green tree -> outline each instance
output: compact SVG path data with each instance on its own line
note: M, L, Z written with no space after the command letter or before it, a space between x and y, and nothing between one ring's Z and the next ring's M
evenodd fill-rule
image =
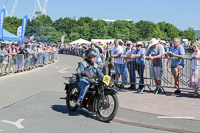
M193 42L197 39L195 35L196 33L193 28L189 27L191 28L189 28L183 32L184 34L184 38L186 38L192 41Z
M113 37L119 38L125 41L126 40L130 40L130 35L131 23L133 22L127 21L117 20L119 21L115 21L113 24L114 28L114 32L115 36Z
M92 21L89 26L90 26L90 38L88 39L97 38L102 39L106 37L107 35L107 25L104 21L100 20L95 20L97 21Z
M163 39L168 40L168 41L173 40L173 38L177 37L181 37L180 34L181 36L181 31L173 25L165 22L159 22L158 25L163 34Z
M74 41L80 38L80 34L78 33L71 33L69 36L70 41Z
M158 25L153 23L154 22L146 21L138 21L140 22L136 23L136 28L138 29L137 31L139 40L150 40L152 38L162 38L162 32L161 32L159 27Z
M86 23L84 23L80 30L80 37L86 40L89 40L90 38L90 28L88 24Z
M38 21L42 24L40 25L47 26L52 26L53 22L51 18L49 16L45 15L42 15L38 17L34 19L32 20L35 21L33 20Z
M93 38L97 38L101 39L105 38L109 39L113 38L117 38L121 39L125 41L130 40L134 42L144 40L149 40L152 38L160 38L169 41L176 37L186 38L193 41L196 39L194 29L190 28L184 31L179 30L178 28L173 25L169 23L163 22L159 22L158 24L148 21L140 21L136 23L129 21L125 21L119 20L112 23L107 23L102 20L94 20L89 17L82 17L77 20L67 17L58 19L54 21L48 16L43 15L36 18L31 21L28 20L27 25L26 36L29 37L33 35L35 36L35 39L47 39L53 42L60 43L60 39L62 35L66 35L66 42L73 41L77 39L82 38L90 41ZM14 34L17 34L17 29L22 23L22 19L14 17L5 17L4 28L5 29Z
M82 26L86 23L87 24L92 23L93 19L89 17L81 17L77 20L77 24L80 26Z
M53 23L53 27L57 29L56 30L63 32L64 32L68 35L67 36L71 35L69 34L72 33L72 30L76 31L74 30L76 29L72 29L77 26L76 21L75 19L67 18L67 17L63 19L61 18L57 20Z
M12 33L13 34L17 35L17 31L18 27L22 25L22 19L18 19L17 17L6 17L4 21L4 29Z
M138 30L135 25L136 24L132 23L130 29L130 40L134 42L139 41L138 34L137 35Z

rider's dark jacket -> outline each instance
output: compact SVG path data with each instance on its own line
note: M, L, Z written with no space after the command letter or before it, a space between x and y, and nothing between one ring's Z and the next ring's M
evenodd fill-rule
M83 62L79 62L77 70L77 72L80 76L81 74L81 79L84 79L93 81L95 79L87 79L89 78L85 75L88 73L91 73L93 77L95 75L99 78L103 78L104 74L102 73L102 69L95 63L89 63L91 62L86 59L85 58Z

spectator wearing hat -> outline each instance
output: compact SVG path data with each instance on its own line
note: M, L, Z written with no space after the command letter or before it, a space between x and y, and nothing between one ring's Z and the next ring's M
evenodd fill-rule
M152 39L147 52L146 55L147 56L149 56L149 60L153 61L152 62L151 68L150 70L150 74L155 81L156 87L155 93L160 92L161 90L160 88L161 84L161 80L163 73L163 69L162 58L164 54L164 49L162 45L158 43L160 42L154 38Z
M125 68L128 68L129 76L131 84L132 85L128 88L131 89L136 89L136 81L135 66L135 59L132 58L132 54L135 54L136 48L135 50L135 46L134 48L133 45L131 41L127 41L126 44L127 46L125 50L124 49L123 57L126 62L127 62L127 67ZM123 71L127 71L126 69Z
M144 75L145 63L145 59L143 58L145 54L145 49L141 47L144 47L144 44L141 42L137 42L136 45L136 49L134 57L136 58L136 69L138 73L139 77L140 75L140 80L139 84L138 91L143 89L144 87Z
M116 39L114 42L115 47L113 49L111 55L112 58L114 58L114 62L115 76L116 74L115 79L117 81L119 81L120 74L122 78L122 82L124 82L125 77L124 79L123 64L124 64L122 56L123 54L123 50L122 46L119 45L119 40ZM123 86L123 84L120 84L122 85L118 86L122 88Z
M181 45L180 44L180 39L176 38L174 38L174 46L171 47L170 51L169 55L170 53L170 57L172 57L172 61L171 70L175 80L175 84L174 87L178 89L172 93L177 94L181 93L180 89L179 88L179 72L183 69L184 65L184 58L183 60L185 53L185 51L183 46Z

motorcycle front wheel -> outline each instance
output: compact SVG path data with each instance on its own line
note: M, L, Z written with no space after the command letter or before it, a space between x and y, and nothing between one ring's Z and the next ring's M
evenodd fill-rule
M66 101L67 107L69 111L75 111L78 107L76 104L77 101L80 93L80 88L78 86L74 85L70 87L68 93L67 91L67 96Z
M97 117L100 121L104 122L108 122L112 120L113 120L117 113L119 105L118 99L116 94L110 91L106 91L104 94L104 98L100 97L97 99L96 104Z

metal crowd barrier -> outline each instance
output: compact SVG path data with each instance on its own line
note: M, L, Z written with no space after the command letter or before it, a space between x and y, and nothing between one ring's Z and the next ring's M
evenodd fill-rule
M44 54L40 53L38 55L38 66L43 66L43 55Z
M58 51L54 51L56 52L46 52L39 54L29 54L25 55L21 54L13 55L9 54L6 58L2 56L0 56L0 75L2 75L2 72L6 74L13 73L21 71L21 72L24 71L33 69L37 67L43 66L44 65L52 63L50 62L54 62L59 59L58 55Z
M64 48L64 54L70 55L74 55L78 56L83 57L84 52L85 54L85 49L69 48Z
M47 63L50 64L52 59L52 55L51 52L48 52L47 55Z
M24 69L24 54L17 54L18 66L18 71L23 71Z
M0 56L0 74L2 74L2 70L3 62L3 56Z
M180 69L178 75L179 81L178 79L179 83L179 88L182 89L190 90L192 89L188 87L189 82L192 74L192 65L191 58L184 58L184 65L186 65L182 68L184 69ZM162 83L162 87L167 88L174 88L175 81L173 75L173 74L171 70L171 65L173 58L169 58L167 59L163 59L163 70ZM154 83L153 86L155 86Z
M29 61L31 62L27 63L27 70L29 68L30 69L34 69L35 63L35 59L34 54L29 54L28 57L28 61Z
M55 62L56 58L56 52L54 50L52 53L52 61Z
M139 69L137 67L135 72L136 78L136 82L134 83L130 83L132 82L128 81L128 84L143 85L144 85L144 88L139 92L142 92L147 89L148 89L152 92L153 92L152 87L157 87L161 89L161 91L165 92L164 88L174 88L175 82L173 74L171 70L172 60L174 58L162 58L162 74L163 72L161 79L161 86L157 86L155 83L154 79L152 77L151 71L150 71L153 67L152 61L147 58L145 60L145 67L143 76L144 78L144 84L139 83L140 77L137 70ZM179 89L190 90L194 90L193 88L189 88L188 86L190 79L192 75L192 65L191 58L183 58L185 66L179 72ZM73 55L82 56L82 49L78 49L74 48L70 49L71 48L68 48L64 50L65 52L63 53ZM108 60L104 62L103 67L103 71L105 74L109 74L108 71L109 63L114 63L112 62L108 62ZM129 81L129 74L127 70L128 78ZM124 82L120 82L120 81L117 83L126 83ZM112 70L112 73L114 73L114 70ZM138 67L138 65L135 66Z
M136 73L136 83L134 83L128 82L128 84L142 85L146 86L140 91L143 92L147 87L150 91L154 92L152 91L152 87L158 87L162 90L161 91L165 92L164 88L174 88L175 82L173 74L171 70L171 65L173 58L162 58L162 62L163 64L161 68L163 73L161 79L161 86L157 86L155 83L154 78L153 80L152 75L150 69L152 69L153 65L152 64L153 62L149 60L147 60L145 61L144 78L144 84L139 83L140 76L139 76L137 72ZM191 58L183 58L184 62L184 66L183 69L180 69L178 75L179 89L188 90L194 90L193 88L189 88L188 85L190 81L190 79L192 75L192 62ZM123 82L117 82L120 83L125 83ZM128 74L129 76L129 73ZM129 77L128 78L129 80Z

